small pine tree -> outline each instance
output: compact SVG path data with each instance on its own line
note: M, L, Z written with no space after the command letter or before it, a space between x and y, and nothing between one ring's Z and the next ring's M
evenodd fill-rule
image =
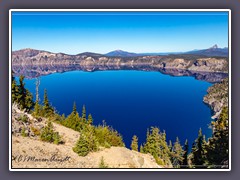
M89 114L88 117L88 124L91 125L93 124L93 119L91 114Z
M80 156L85 156L90 152L97 151L98 149L98 142L94 133L93 129L85 129L85 130L81 132L79 139L76 144L74 148L73 146L73 151L79 155Z
M73 146L73 151L79 155L80 156L86 156L90 151L88 140L88 139L85 134L81 134L78 141L77 142L75 146L74 148Z
M53 108L49 103L48 96L47 95L47 91L45 88L44 93L44 100L43 104L44 102L43 109L45 118L46 117L48 117L54 114L54 109Z
M34 106L34 108L33 115L37 117L38 116L40 115L41 107L37 99Z
M143 153L144 153L144 149L142 143L140 146L140 152Z
M53 124L50 122L48 122L47 126L44 127L41 132L40 137L41 140L44 141L56 144L64 143L63 142L62 140L61 137L58 132L55 132L53 128Z
M72 112L75 116L77 113L77 109L75 101L73 105L73 110Z
M86 121L86 110L85 105L83 105L82 112L82 117L81 117L83 122L85 123Z
M26 137L29 135L25 132L26 130L24 126L21 131L21 136Z
M138 138L135 134L132 139L131 148L132 150L137 151L138 151Z
M99 168L108 168L108 166L104 161L104 159L102 155L101 160L99 164Z

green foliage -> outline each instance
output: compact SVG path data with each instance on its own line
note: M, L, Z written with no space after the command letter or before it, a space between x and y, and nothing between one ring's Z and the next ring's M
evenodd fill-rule
M35 102L34 108L32 114L35 118L36 117L43 116L42 109L42 108L39 103L38 100Z
M91 114L89 114L88 117L88 124L92 125L93 123L93 119Z
M80 156L85 156L90 152L97 151L98 149L98 142L95 135L94 134L94 129L89 126L89 127L85 129L85 130L81 132L79 139L76 144L74 148L73 146L73 151L79 155Z
M45 126L42 130L40 135L40 139L43 141L52 143L57 144L63 143L62 139L61 141L61 135L60 137L59 133L54 131L53 126L51 122L48 122L47 126Z
M173 166L173 167L178 168L180 168L181 163L182 164L183 159L182 155L183 157L184 152L181 145L178 137L177 137L173 147L172 149L171 156L172 156L171 159Z
M21 136L26 137L29 135L25 132L26 130L24 126L21 131Z
M143 153L144 153L144 149L142 143L140 146L140 152Z
M107 148L113 146L118 146L122 147L125 146L123 141L122 137L117 131L110 127L105 124L101 125L100 125L96 127L95 128L95 134L98 141L100 145Z
M87 122L86 117L86 110L85 105L83 105L82 112L82 120L85 124L86 120Z
M104 159L102 155L101 160L99 164L99 168L110 168L108 166L104 161Z
M25 115L21 115L20 118L19 116L17 120L20 121L24 122L24 123L28 122L28 118L27 115L23 114Z
M171 164L169 154L170 152L166 142L166 136L165 132L160 132L159 128L155 127L151 127L150 131L148 130L147 129L147 134L146 143L144 144L143 151L145 153L150 153L155 158L157 162L160 162L160 159L164 162L160 164L162 165L162 164L166 165L170 165Z
M12 103L17 101L18 93L18 88L17 83L13 75L12 76L12 87L11 92L12 90L11 94L12 92Z
M28 112L32 109L34 105L33 98L32 94L25 88L24 78L25 77L21 75L19 79L19 85L17 85L14 77L12 77L12 102L15 102L20 105L19 106L21 110L26 110Z
M173 147L172 142L173 141L169 140L169 144L168 147L170 152L174 151L173 150Z
M85 120L84 122L81 117L80 117L78 112L77 111L76 104L75 101L73 105L73 109L72 113L68 116L67 117L66 119L61 121L62 125L63 125L72 129L76 131L80 131L79 132L83 130L87 124Z
M132 138L131 147L132 150L137 151L138 151L138 139L136 135L135 134Z
M191 160L193 165L193 167L202 168L206 168L205 164L206 160L206 149L205 151L206 142L204 136L203 136L201 128L200 129L198 134L198 138L195 141L195 142L192 147L192 156Z
M207 159L207 163L209 167L214 167L218 168L219 166L223 165L225 161L228 161L229 154L228 147L229 149L229 144L228 125L228 108L226 107L224 107L217 121L212 123L213 127L213 134L211 138L209 138L209 142L207 146L206 145L207 154L206 152Z
M72 112L75 116L77 113L77 109L75 101L73 105L73 110Z
M35 126L30 126L31 131L35 134L33 135L39 136L41 133L39 129L34 127Z
M189 149L188 140L185 141L184 149L183 160L181 168L189 168L188 163L188 155Z
M44 96L43 107L43 111L44 117L49 117L53 115L54 114L54 110L52 106L50 105L47 94L47 90L45 88L44 92Z

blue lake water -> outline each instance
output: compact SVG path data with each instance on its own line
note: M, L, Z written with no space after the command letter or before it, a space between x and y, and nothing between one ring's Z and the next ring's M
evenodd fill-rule
M74 71L62 73L56 73L49 75L40 77L40 85L39 89L40 95L40 99L43 100L43 92L46 87L49 99L52 104L60 114L69 115L72 110L73 102L76 102L80 114L84 104L86 107L87 113L91 113L93 117L95 125L100 124L104 120L121 134L127 147L129 147L133 135L137 135L139 139L139 144L145 142L147 127L156 126L161 130L165 130L167 135L167 140L171 140L174 142L178 135L182 144L184 144L185 138L189 140L190 146L197 136L199 128L202 128L204 134L208 137L211 135L211 131L208 127L211 121L211 111L208 106L203 103L203 97L211 83L196 80L192 77L174 77L162 74L158 72L152 72L128 70L121 70L119 71L100 71L94 72ZM36 79L25 79L26 87L35 95L35 83Z

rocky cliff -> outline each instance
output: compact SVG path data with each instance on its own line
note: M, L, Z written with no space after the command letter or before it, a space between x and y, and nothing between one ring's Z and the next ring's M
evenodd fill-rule
M229 82L228 78L225 78L222 82L214 84L213 86L209 87L207 91L208 93L209 94L205 95L203 101L207 104L209 105L213 112L213 114L212 118L214 119L218 117L220 117L219 116L221 112L223 107L228 107L229 94L228 96L229 91L228 90Z
M117 67L127 66L131 67L138 66L148 66L154 68L175 69L179 69L192 71L209 72L228 72L228 58L220 57L210 57L195 55L179 55L157 56L149 56L127 57L108 57L103 55L91 53L86 53L75 55L69 55L61 53L53 53L45 51L36 50L30 49L25 49L21 50L12 52L12 64L25 66L26 65L54 65L58 64L65 65L75 65L77 64L83 66L119 66Z

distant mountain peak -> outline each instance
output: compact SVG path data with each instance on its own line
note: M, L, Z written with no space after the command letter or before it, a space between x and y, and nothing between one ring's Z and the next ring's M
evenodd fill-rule
M140 56L136 53L134 53L125 51L118 49L119 50L115 50L110 52L104 55L109 56L114 56L125 57L136 56Z
M208 49L215 49L219 48L217 44L214 45Z

